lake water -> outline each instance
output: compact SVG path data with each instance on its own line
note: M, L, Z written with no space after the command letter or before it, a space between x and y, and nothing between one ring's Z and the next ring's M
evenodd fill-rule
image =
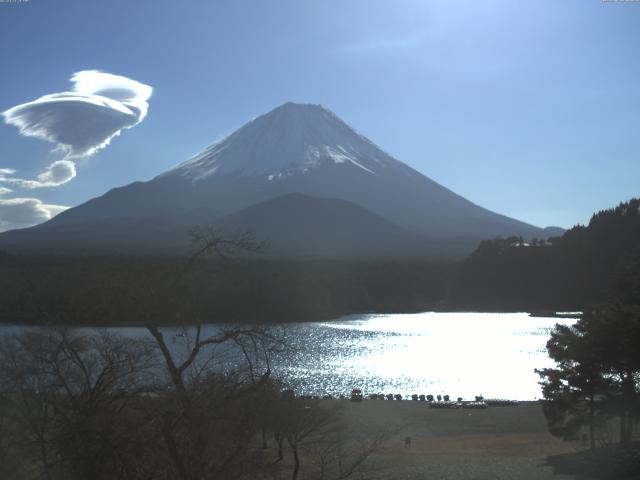
M540 397L539 377L533 369L554 366L546 354L545 346L551 329L556 323L573 324L573 319L531 317L526 313L444 313L429 312L413 314L372 315L354 315L331 321L287 325L284 330L287 343L293 347L273 360L273 371L288 380L299 393L318 394L348 394L352 388L362 388L365 393L434 394L449 394L452 398L461 397L472 400L476 394L487 397L532 400ZM148 336L143 328L116 328L116 332L129 336ZM22 327L3 326L0 331L7 334ZM175 330L165 329L169 336Z
M473 399L475 395L523 400L540 398L539 376L533 370L554 365L547 355L545 347L551 328L557 323L573 324L575 320L567 319L530 317L527 313L430 313L359 316L352 316L329 322L295 325L289 335L301 352L278 365L289 378L304 379L300 384L301 389L311 393L345 393L356 387L362 388L364 393L449 394L452 398L461 397Z

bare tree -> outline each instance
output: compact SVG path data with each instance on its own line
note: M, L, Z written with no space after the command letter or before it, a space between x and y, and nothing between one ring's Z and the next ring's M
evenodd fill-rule
M310 404L301 400L296 400L287 406L287 413L284 425L284 436L291 449L294 461L294 465L292 475L292 480L297 480L301 465L301 459L300 450L307 444L319 441L319 436L323 435L326 431L337 419L337 410L333 408L323 408L317 401Z
M269 407L273 410L269 417L271 421L270 427L275 436L285 441L291 454L292 460L289 475L292 480L303 478L318 480L344 480L362 474L368 460L381 447L390 433L386 431L370 433L364 436L350 428L341 404L333 401L281 398ZM277 463L283 460L282 443L279 442ZM287 471L287 463L282 462L278 478ZM369 469L365 478L371 478Z
M343 480L357 476L369 479L373 478L375 469L371 467L364 471L365 463L369 461L370 457L383 446L388 436L388 432L384 431L377 432L372 438L354 438L344 435L344 431L340 430L325 438L322 446L318 451L315 465L316 469L313 478L320 480Z
M139 442L136 433L141 431L139 423L132 432L131 423L139 422L139 418L125 414L133 403L150 389L142 381L141 373L152 364L152 356L143 343L104 334L78 335L61 330L50 330L45 332L26 333L10 338L4 338L0 347L0 360L3 364L2 385L7 389L10 402L8 406L21 453L33 463L22 461L30 469L21 471L27 478L31 475L48 479L63 478L80 479L143 478L132 474L131 459Z
M250 447L252 439L259 427L259 420L249 404L251 398L266 385L271 373L269 356L271 348L279 343L268 329L254 326L225 325L205 326L203 318L195 318L179 331L181 352L177 352L158 321L161 315L154 316L147 310L144 323L162 357L172 389L163 396L160 433L164 441L170 469L175 477L184 480L196 480L208 478L236 478L252 467ZM180 289L188 276L199 266L198 262L211 256L223 270L238 253L256 253L262 250L263 244L257 243L245 232L229 236L213 229L199 229L193 232L194 250L180 270L169 278L165 288L151 293L155 299L152 303L160 307ZM236 365L230 370L229 363Z

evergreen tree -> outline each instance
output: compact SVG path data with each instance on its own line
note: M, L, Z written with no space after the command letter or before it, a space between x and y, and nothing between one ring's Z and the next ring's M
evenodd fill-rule
M611 303L602 308L585 312L580 320L573 326L556 325L547 344L549 355L557 364L556 368L539 370L544 398L543 407L552 433L568 438L572 437L584 426L589 426L591 447L594 448L595 428L598 422L616 415L620 422L620 443L630 443L634 423L640 415L640 348L640 303L639 286L640 262L637 257L624 268L619 278Z
M549 355L558 364L556 368L549 368L537 371L542 378L541 383L544 397L543 410L548 422L550 432L565 439L574 439L583 426L589 426L590 448L595 448L595 430L598 423L602 420L605 413L602 402L596 401L612 388L602 369L602 359L595 340L583 323L579 322L574 326L556 325L547 344Z

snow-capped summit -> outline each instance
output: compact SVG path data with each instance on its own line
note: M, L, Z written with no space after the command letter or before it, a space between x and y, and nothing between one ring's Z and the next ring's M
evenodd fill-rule
M365 137L361 135L332 112L319 105L294 103L288 102L252 120L236 131L162 176L181 175L193 181L201 180L213 175L234 174L245 176L264 176L269 180L277 180L290 175L307 173L326 164L342 164L347 167L355 167L373 176L395 161Z

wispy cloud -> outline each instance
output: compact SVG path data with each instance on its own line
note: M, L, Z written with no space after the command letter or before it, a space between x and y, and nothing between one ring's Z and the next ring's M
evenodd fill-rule
M0 232L13 229L26 227L41 223L50 219L68 208L65 206L46 204L40 200L35 198L14 198L10 199L0 199Z
M10 174L4 174L0 169L0 183L10 184L27 189L32 189L48 187L56 187L64 184L72 180L76 175L76 167L74 162L69 160L58 160L49 165L42 173L37 176L37 180L28 180L14 177L12 171L8 169L3 170L9 170Z

